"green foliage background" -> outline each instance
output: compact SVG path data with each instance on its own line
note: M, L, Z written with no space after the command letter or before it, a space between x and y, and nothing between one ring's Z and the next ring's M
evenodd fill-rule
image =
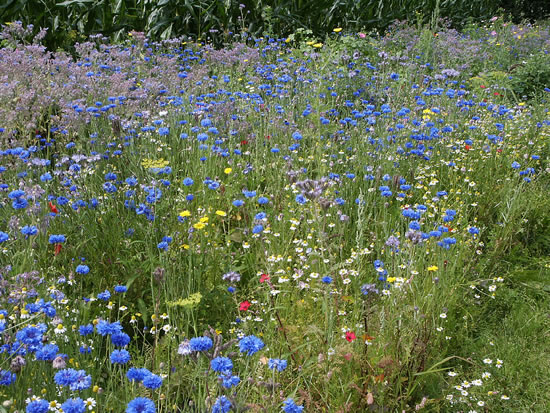
M513 19L532 19L550 16L550 3L544 0L525 1L521 0L337 0L333 1L313 0L106 0L8 0L0 3L0 22L22 21L24 25L33 24L36 28L45 27L50 28L45 43L49 49L66 48L75 41L82 40L92 34L101 34L117 40L122 35L131 30L144 32L153 39L163 39L184 35L198 37L209 35L215 43L221 43L233 33L246 32L254 36L271 35L283 36L293 32L298 28L307 28L317 35L322 35L341 25L348 30L382 30L395 20L416 20L416 15L420 13L429 20L434 12L460 26L469 21L489 18L499 12L508 12Z

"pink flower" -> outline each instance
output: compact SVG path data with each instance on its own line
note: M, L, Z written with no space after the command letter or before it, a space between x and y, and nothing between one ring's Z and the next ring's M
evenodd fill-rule
M358 36L361 38L365 38L366 36L367 35L361 32L357 34L359 35Z
M351 342L355 340L356 338L355 332L349 331L345 333L345 339L349 342Z

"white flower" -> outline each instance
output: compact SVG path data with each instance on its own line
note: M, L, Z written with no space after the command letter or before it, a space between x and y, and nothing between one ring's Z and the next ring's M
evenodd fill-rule
M95 406L96 406L96 402L95 399L91 398L86 399L85 402L85 406L88 407L88 410L92 411Z

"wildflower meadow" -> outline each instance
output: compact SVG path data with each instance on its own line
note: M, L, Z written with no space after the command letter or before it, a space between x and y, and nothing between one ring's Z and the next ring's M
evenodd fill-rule
M135 30L115 41L97 34L63 52L41 45L48 31L13 22L2 25L0 61L0 413L167 412L546 412L550 410L550 283L550 163L550 22L514 23L500 16L456 29L434 16L430 22L396 22L383 32L351 32L338 27L323 37L303 28L283 37L233 33L220 48L205 39L179 37L156 41Z

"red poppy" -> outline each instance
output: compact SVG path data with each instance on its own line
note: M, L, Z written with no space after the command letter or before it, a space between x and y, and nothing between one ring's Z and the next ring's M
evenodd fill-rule
M247 145L248 143L248 141L246 140L241 140L241 146Z
M468 151L472 148L471 147L470 145L465 145L465 150Z
M62 245L58 243L59 244L55 244L54 256L55 255L56 256L61 252L62 246Z
M50 211L57 214L59 212L56 206L51 202L49 202L49 205Z
M239 311L247 311L249 308L251 304L247 301L244 301L240 303Z
M347 333L346 331L345 339L349 342L351 342L355 340L356 338L355 332L349 331Z
M263 283L270 280L270 276L267 274L262 274L260 278L260 283Z

